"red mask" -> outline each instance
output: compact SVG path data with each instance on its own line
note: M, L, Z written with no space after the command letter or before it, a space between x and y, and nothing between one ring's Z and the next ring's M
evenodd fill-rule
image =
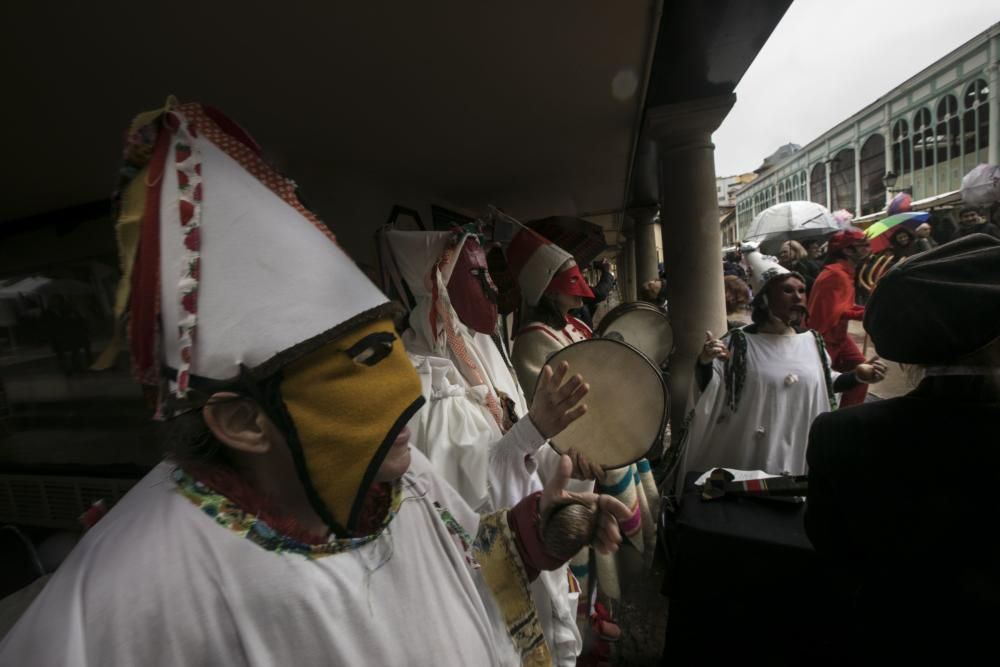
M497 298L497 289L488 271L485 252L476 239L470 237L464 243L447 286L448 293L453 306L460 320L475 331L491 335L495 329L498 315Z
M579 296L585 298L593 298L594 294L580 271L578 265L574 265L556 274L551 280L545 291L550 294L564 294L574 296Z

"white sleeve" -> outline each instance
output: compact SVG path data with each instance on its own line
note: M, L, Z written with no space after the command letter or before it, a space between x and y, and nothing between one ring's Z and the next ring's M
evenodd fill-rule
M491 491L491 498L496 508L513 506L527 495L540 488L540 484L534 474L538 467L535 455L545 442L545 438L539 433L530 418L526 415L498 440L490 444L490 466L489 475Z
M504 436L495 420L479 399L484 388L470 388L450 360L436 357L413 357L413 361L420 377L426 403L410 422L412 444L427 457L435 472L453 486L472 508L478 510L511 506L539 486L534 475L536 464L531 456L545 441L527 417L522 419Z

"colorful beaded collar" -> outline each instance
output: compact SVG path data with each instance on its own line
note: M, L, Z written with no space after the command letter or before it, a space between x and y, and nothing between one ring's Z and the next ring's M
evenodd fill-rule
M389 509L378 529L370 535L353 538L337 538L333 534L326 543L308 544L278 532L257 516L242 509L228 498L193 478L180 468L176 468L172 475L178 492L218 524L268 550L280 553L296 553L312 560L356 549L376 539L390 523L399 510L403 498L401 482L397 481L393 486Z

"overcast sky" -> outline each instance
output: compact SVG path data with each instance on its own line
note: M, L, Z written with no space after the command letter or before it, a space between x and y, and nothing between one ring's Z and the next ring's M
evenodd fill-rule
M714 137L717 176L723 176L752 171L770 154L785 143L806 144L995 23L1000 22L1000 0L795 0L736 88L737 102Z

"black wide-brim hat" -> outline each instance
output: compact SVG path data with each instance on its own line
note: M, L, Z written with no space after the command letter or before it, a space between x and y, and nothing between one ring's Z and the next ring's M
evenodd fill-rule
M895 362L925 365L949 364L982 348L1000 335L1000 240L985 234L973 234L926 251L897 264L880 279L866 307L864 325L879 355Z

